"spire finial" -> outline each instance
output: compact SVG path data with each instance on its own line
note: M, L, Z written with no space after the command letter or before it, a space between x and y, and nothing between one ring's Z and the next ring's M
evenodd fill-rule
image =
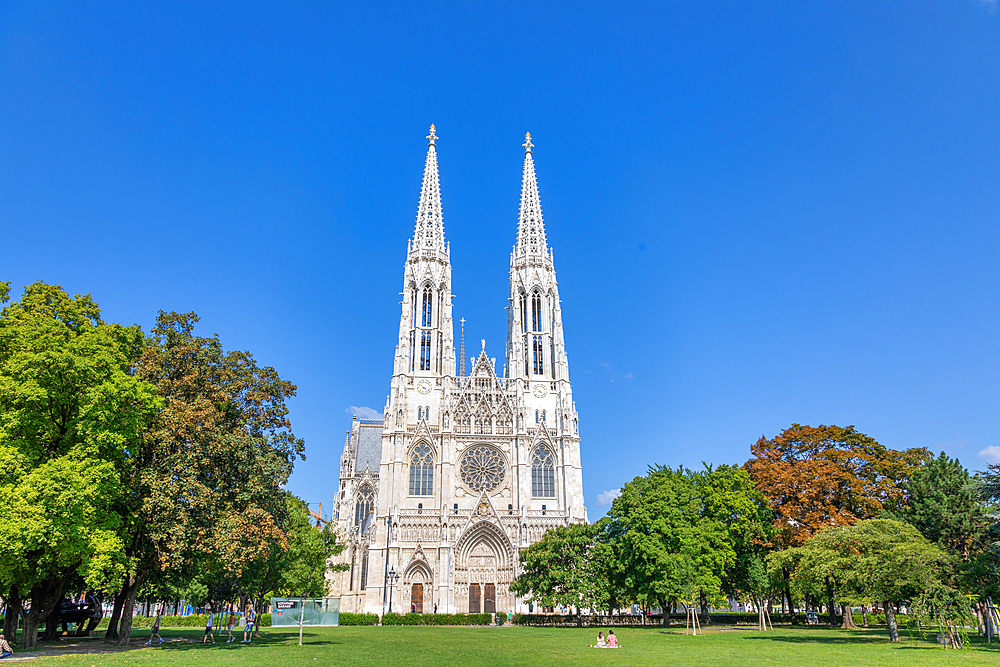
M485 343L486 343L485 339L481 339L482 349L483 354L485 351Z
M437 137L435 127L433 124L430 126L429 135L425 138L429 141L429 146L436 146Z
M523 255L541 256L546 254L547 247L532 152L533 145L531 141L530 133L526 133L526 138L524 144L525 152L517 243L515 249L516 254Z
M465 319L464 317L460 319L461 325L461 336L459 362L459 376L463 377L466 376L465 351L465 344L464 329Z
M525 153L531 153L532 151L533 145L531 141L531 137L530 132L526 132L525 139L525 143L521 145L525 148Z

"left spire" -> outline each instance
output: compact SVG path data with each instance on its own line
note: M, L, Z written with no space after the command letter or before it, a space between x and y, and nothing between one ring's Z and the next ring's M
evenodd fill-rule
M435 126L431 125L427 139L429 144L426 159L413 243L413 249L431 249L446 252L444 237L443 222L436 147L437 138Z

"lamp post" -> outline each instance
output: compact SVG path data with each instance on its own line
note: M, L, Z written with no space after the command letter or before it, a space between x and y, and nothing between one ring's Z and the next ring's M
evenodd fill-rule
M392 613L392 603L393 593L392 595L393 586L399 581L400 575L393 569L388 573L389 593L389 613Z

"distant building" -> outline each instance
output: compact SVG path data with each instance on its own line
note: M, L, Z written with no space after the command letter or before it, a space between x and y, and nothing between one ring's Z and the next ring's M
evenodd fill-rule
M408 245L403 282L402 308L393 374L382 420L355 420L344 447L336 505L336 523L348 546L338 561L350 565L349 571L328 574L335 594L341 597L343 611L383 612L391 593L393 610L450 613L528 611L507 588L519 571L518 553L555 526L588 521L583 494L578 417L572 396L553 255L546 241L529 134L526 138L520 213L510 267L506 364L498 376L495 359L487 357L485 340L466 374L463 325L459 358L456 366L452 312L450 248L444 238L435 131L432 125L414 236ZM389 590L383 587L388 569L400 574Z

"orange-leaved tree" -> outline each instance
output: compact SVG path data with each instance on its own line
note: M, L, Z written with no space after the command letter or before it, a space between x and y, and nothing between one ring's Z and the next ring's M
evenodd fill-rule
M744 465L760 491L767 496L775 516L775 527L779 542L784 547L797 547L826 527L854 525L859 520L879 517L883 509L896 510L904 503L903 484L915 469L931 456L928 450L919 447L896 452L850 426L821 425L816 427L795 424L770 440L762 436L751 448L753 457ZM833 616L832 589L828 586L831 620ZM851 626L850 616L845 613L844 624Z

